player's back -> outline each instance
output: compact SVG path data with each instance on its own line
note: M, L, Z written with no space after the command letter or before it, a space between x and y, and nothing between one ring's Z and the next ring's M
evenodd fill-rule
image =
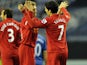
M16 49L18 47L19 43L18 42L20 38L20 32L19 31L20 30L20 26L19 23L12 19L12 18L8 18L7 19L1 22L1 25L0 25L0 47L2 49L2 52L4 50L4 51L6 50L6 51L10 51L10 50ZM5 50L4 49L5 49Z
M35 48L35 55L36 65L42 65L44 60L43 53L46 49L46 42L45 38L38 34L38 35Z
M66 42L67 44L66 39L66 31L67 23L67 19L62 15L59 16L58 14L54 14L50 17L47 17L46 19L48 23L47 24L46 32L47 36L47 41L48 45L47 43L48 47L47 47L49 51L54 52L58 52L58 49L62 49L67 47L67 46Z

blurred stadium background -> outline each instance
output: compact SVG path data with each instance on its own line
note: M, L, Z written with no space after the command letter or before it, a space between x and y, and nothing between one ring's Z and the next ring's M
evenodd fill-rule
M67 0L69 1L69 5L68 9L71 15L71 19L68 25L67 32L67 38L69 49L69 58L67 64L68 65L87 65L87 1L85 0ZM17 8L18 4L20 3L24 3L25 0L0 0L0 9L3 8L9 8L13 9L14 17L14 19L18 20L20 22L23 15L21 13ZM41 19L45 17L46 15L44 11L44 3L48 1L51 1L49 0L35 0L37 4L37 12L38 10L37 14L37 18L38 17ZM39 32L41 34L45 37L46 37L45 35L45 31L44 29L40 29ZM64 0L54 0L59 3Z

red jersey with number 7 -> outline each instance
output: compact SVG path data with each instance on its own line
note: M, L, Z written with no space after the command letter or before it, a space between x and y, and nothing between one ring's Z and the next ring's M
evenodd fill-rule
M9 51L14 50L12 49L17 49L19 45L20 37L20 26L18 22L11 18L7 18L7 19L1 22L0 25L0 48L2 52Z

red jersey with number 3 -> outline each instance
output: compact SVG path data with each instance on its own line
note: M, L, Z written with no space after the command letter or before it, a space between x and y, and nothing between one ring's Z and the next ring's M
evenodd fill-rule
M0 23L0 48L2 52L9 51L14 49L18 48L20 39L20 27L19 23L14 20L11 18L7 18L7 19ZM3 51L3 50L4 50L5 51Z
M30 23L32 28L33 27L45 28L46 30L47 44L47 51L50 52L59 52L60 48L61 49L67 48L66 36L66 32L67 24L70 19L70 15L68 11L64 8L63 8L60 10L64 13L60 15L58 14L53 14L52 16L44 18L42 21L37 20L39 21L36 20L36 19ZM30 16L27 16L27 20L29 17Z

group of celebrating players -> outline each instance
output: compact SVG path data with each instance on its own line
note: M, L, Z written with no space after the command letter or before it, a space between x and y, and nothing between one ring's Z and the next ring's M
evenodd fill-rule
M19 4L18 7L19 10L23 13L23 17L20 24L19 22L18 22L11 17L13 17L12 12L11 10L7 9L3 9L1 12L2 23L1 21L0 24L0 47L1 55L2 65L36 65L34 64L39 65L41 65L42 64L38 64L40 63L36 64L37 62L35 60L35 56L34 49L36 44L35 44L37 39L38 29L39 28L44 28L46 30L46 34L47 44L46 43L47 49L47 53L45 54L46 58L45 57L46 63L46 65L66 65L66 63L68 56L68 50L66 38L66 32L67 24L70 19L70 15L66 8L68 6L67 2L61 2L61 4L59 5L54 1L49 1L46 3L45 4L45 11L48 16L45 18L41 20L39 20L36 16L36 3L32 1L25 1L24 6L23 4ZM38 53L37 56L39 55Z

